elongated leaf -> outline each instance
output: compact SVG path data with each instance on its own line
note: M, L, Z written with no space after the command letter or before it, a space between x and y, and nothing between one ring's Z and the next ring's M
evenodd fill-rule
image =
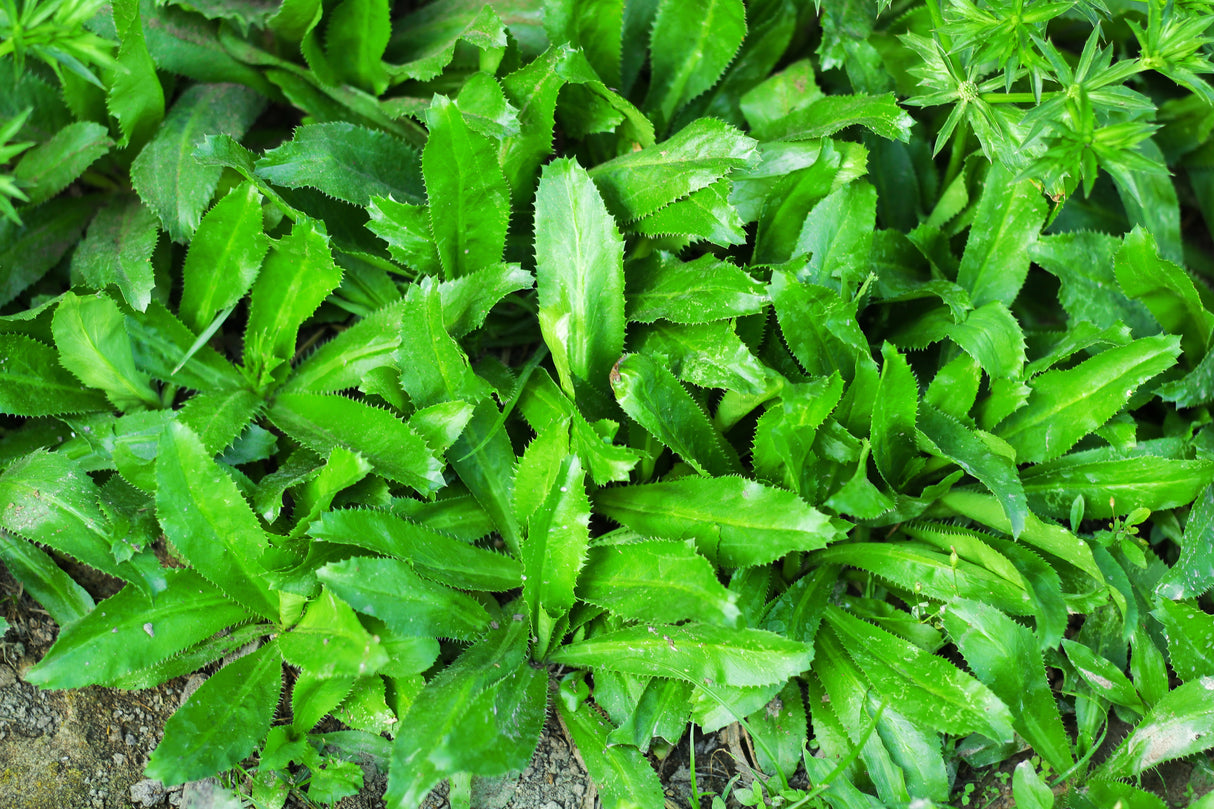
M712 323L681 325L659 323L636 334L638 347L644 355L661 358L661 363L680 379L698 386L720 388L749 396L767 397L782 385L782 380L759 360L740 339L730 321L721 320Z
M725 475L740 472L740 465L730 446L725 443L705 414L669 370L645 354L632 354L620 360L611 372L611 385L621 408L663 444L668 446L702 475Z
M479 697L496 684L504 681L525 666L529 626L524 615L516 613L513 619L487 633L484 638L469 648L453 663L432 679L418 695L403 720L412 731L399 734L392 749L386 800L393 805L419 805L425 796L442 778L468 767L470 762L460 755L461 746L444 744L443 740L461 733L465 720L478 727L493 707L487 704L478 711L473 709ZM501 717L502 722L512 721L513 717ZM478 743L472 752L480 753Z
M536 508L527 521L527 534L520 549L524 572L523 598L531 612L533 624L538 630L566 614L575 604L574 591L578 575L584 563L588 544L590 511L585 489L585 474L577 455L570 455L558 461L554 477Z
M49 202L39 208L37 217L26 216L26 224L20 226L6 218L0 217L0 305L6 305L55 266L67 251L78 243L80 234L96 209L97 199L81 199L61 198Z
M114 27L120 44L116 57L119 67L109 81L106 99L107 108L118 121L123 135L121 146L126 147L133 141L141 142L151 135L164 116L165 98L156 70L156 66L145 42L138 0L119 0L112 4Z
M274 244L253 287L244 344L244 361L261 385L266 384L266 375L293 357L299 328L341 281L342 272L334 263L326 236L311 219L296 223L289 234Z
M374 196L367 209L371 219L366 224L367 229L388 243L388 252L396 262L425 276L442 276L442 268L433 234L430 228L429 206L400 202L386 197Z
M880 698L897 706L898 711L913 721L943 732L963 734L977 732L996 740L1011 741L1013 737L1013 719L1008 706L985 686L946 661L927 652L836 607L827 607L826 621L857 665L862 669Z
M61 365L56 350L36 340L17 334L0 334L0 412L12 415L30 417L108 410L110 405L99 391L81 387L78 381Z
M824 286L839 287L850 297L870 270L870 256L876 221L877 192L869 183L858 181L846 185L830 194L811 209L797 239L794 255L808 255L808 262L800 277Z
M1167 645L1168 657L1174 671L1181 681L1188 682L1204 677L1214 677L1214 617L1186 603L1161 599L1152 614L1163 624Z
M678 109L713 86L724 72L741 45L747 31L745 8L741 0L709 0L705 3L688 0L664 0L658 4L650 39L650 59L653 78L644 104L661 128L669 124Z
M255 163L255 174L274 184L289 188L312 187L329 196L360 206L370 205L373 197L393 197L402 202L422 202L423 194L419 156L413 147L387 133L344 122L305 124L296 129L291 140L268 152Z
M1144 712L1145 707L1133 686L1123 672L1115 665L1084 644L1065 638L1061 643L1067 656L1082 679L1090 685L1097 695L1112 702L1140 713Z
M992 301L969 313L964 322L947 326L944 333L975 359L991 378L1020 377L1025 361L1025 343L1019 324L1004 304L999 301Z
M108 684L136 670L160 662L234 624L248 619L248 613L191 569L174 569L163 572L169 585L151 600L129 585L79 621L63 628L51 650L27 675L28 681L46 688L75 688L93 684Z
M195 335L159 302L154 300L141 316L128 316L124 321L130 338L136 366L154 378L195 390L216 392L246 387L244 377L229 361L209 345L199 344Z
M1214 583L1214 486L1209 486L1196 498L1185 527L1181 543L1180 557L1172 568L1156 585L1156 593L1162 598L1175 599L1196 597L1206 592Z
M461 40L480 49L503 48L506 44L506 30L492 6L446 4L435 9L421 9L401 20L388 48L387 57L396 63L407 58L407 62L391 66L395 79L402 80L406 78L428 81L438 76L453 58L456 46Z
M32 543L0 531L0 560L8 571L51 617L59 626L64 626L86 616L96 606L93 598L56 563L52 557ZM0 623L0 638L6 627Z
M344 0L328 15L325 41L327 57L340 78L350 84L378 95L383 93L389 82L388 74L382 60L391 35L390 9L387 0Z
M736 626L741 613L736 605L737 597L719 582L711 565L691 547L681 542L651 540L647 542L601 546L590 549L584 571L578 582L578 595L583 600L628 618L653 624L671 621L700 620L726 627Z
M608 385L608 374L623 350L624 310L622 258L623 241L596 188L583 168L571 159L550 162L544 169L537 192L535 224L539 316L542 333L558 370L562 387L572 398L575 378L605 390Z
M764 286L739 267L708 254L689 262L680 261L670 256L628 267L628 321L648 323L663 319L679 323L706 323L725 318L757 313L768 303Z
M1160 386L1159 395L1163 400L1176 403L1177 407L1185 408L1207 404L1214 400L1214 353L1206 353L1192 371L1183 378L1172 381Z
M1115 257L1122 246L1121 239L1101 233L1079 231L1045 236L1030 247L1030 256L1039 266L1058 277L1060 282L1059 301L1066 312L1074 320L1091 322L1101 327L1130 326L1138 337L1152 333L1154 324L1150 311L1139 301L1131 300L1121 293L1115 275Z
M458 278L500 261L504 250L509 216L510 191L498 162L496 143L488 137L469 128L458 106L439 94L427 109L426 118L430 134L422 154L422 162L433 237L443 269L448 278Z
M533 275L515 263L501 263L481 269L461 278L439 283L439 291L443 306L443 319L447 330L454 338L461 338L481 326L494 306L510 293L531 288L534 283Z
M656 239L668 236L684 236L695 242L703 240L721 246L740 245L746 241L743 221L729 199L730 185L729 180L721 180L706 188L694 192L685 199L679 200L639 220L630 227L634 232Z
M246 87L236 85L204 84L191 86L181 94L153 139L145 146L131 166L132 182L141 199L155 212L174 241L185 242L192 236L217 186L221 172L219 167L200 163L193 158L193 151L206 135L223 134L238 138L248 129L265 104L262 97Z
M478 637L489 627L490 618L484 607L470 596L419 577L406 562L385 558L356 558L324 565L316 574L333 592L357 611L380 619L395 631L412 636L447 637L466 640Z
M1166 332L1182 335L1182 345L1189 361L1196 361L1205 357L1214 326L1214 315L1207 311L1203 305L1194 283L1181 267L1158 255L1154 238L1139 225L1127 236L1116 255L1115 270L1117 281L1127 296L1143 302Z
M195 433L181 424L172 422L161 438L156 466L158 517L167 537L198 572L251 611L270 619L278 617L278 600L269 592L260 559L270 545L255 516L232 480L211 457Z
M37 205L53 197L75 180L98 159L109 152L115 143L108 137L106 128L90 121L79 121L63 127L49 140L23 154L13 173L31 205Z
M879 96L861 95L831 95L818 98L805 106L796 108L768 124L756 128L756 134L766 141L811 140L830 136L850 126L859 125L889 140L908 141L913 120L897 104L891 93Z
M1030 631L987 604L977 601L955 600L949 603L944 619L944 625L974 673L1012 710L1014 727L1056 771L1066 772L1073 764L1069 741L1060 716L1057 704L1048 684L1037 642Z
M1083 497L1086 517L1107 520L1116 514L1125 514L1139 507L1160 511L1189 504L1214 480L1214 461L1206 460L1189 461L1146 455L1118 460L1089 458L1087 453L1074 453L1027 470L1023 477L1024 488L1037 514L1059 519L1066 518L1076 497Z
M595 504L608 516L644 535L672 539L694 538L701 554L716 564L725 567L746 567L769 563L792 551L820 549L841 536L827 517L790 492L737 477L685 478L668 482L603 489L595 496Z
M1209 749L1214 743L1214 701L1209 697L1214 690L1214 677L1203 677L1186 683L1171 691L1161 699L1099 770L1098 774L1119 777L1133 776L1166 761L1186 756Z
M857 363L875 368L866 339L856 320L856 304L854 300L845 300L838 290L812 283L804 283L788 270L775 270L772 275L769 291L786 344L802 368L812 375L828 376L839 372L846 381L854 376Z
M882 345L883 361L878 390L873 409L871 439L873 460L884 480L898 491L914 475L922 464L915 442L919 396L917 381L906 360L890 343Z
M401 375L401 386L416 406L423 407L459 399L474 404L488 396L489 389L486 383L472 371L468 358L460 346L446 330L439 287L426 278L421 284L410 288L403 307L400 329L399 367Z
M998 499L1009 519L1013 538L1017 538L1024 528L1028 510L1026 495L1020 480L1012 454L1002 441L980 430L971 431L956 420L924 401L918 416L918 428L931 451L955 462L985 485Z
M428 578L463 589L495 591L505 591L521 585L522 567L516 560L466 543L424 525L382 512L366 510L345 509L326 513L308 528L309 535L320 540L358 546L410 562L417 571Z
M53 331L62 364L87 386L101 389L118 409L125 410L140 407L159 408L160 402L150 386L150 380L135 367L130 339L124 328L124 318L113 301L103 295L82 297L68 291L61 299L55 311Z
M1102 425L1126 404L1138 386L1172 366L1180 352L1180 338L1160 335L1136 340L1128 345L1107 350L1070 369L1050 371L1042 374L1035 380L1027 405L1011 415L998 426L995 433L1015 448L1018 462L1038 462L1051 460L1065 453L1082 438Z
M755 142L734 128L714 119L696 120L665 141L597 165L589 173L601 193L609 211L621 222L633 222L699 190L709 187L733 170L744 166L754 151ZM667 5L677 5L677 0Z
M304 617L287 632L279 635L278 644L284 660L309 672L313 677L329 678L372 674L388 663L388 655L381 642L363 627L352 609L327 590L323 590L320 596L310 601Z
M641 676L677 677L696 684L738 686L750 686L780 683L808 668L813 653L808 645L758 629L728 629L705 624L692 623L678 626L638 626L601 634L564 646L549 656L550 661L571 666L608 670Z
M326 454L338 445L359 453L372 462L379 473L426 493L436 490L443 485L442 466L420 435L390 412L340 396L296 393L283 393L276 398L268 414L272 422L286 433L318 453Z
M663 802L662 787L657 775L640 751L630 746L608 743L612 727L591 703L585 702L573 710L562 700L557 700L557 706L563 727L567 730L599 792L604 809L627 809L634 807L661 806Z
M198 334L210 323L215 315L239 301L251 288L270 243L263 233L263 219L260 194L252 184L246 182L234 188L203 216L186 254L179 314L185 325Z
M402 300L376 310L322 345L303 360L284 386L286 392L331 393L359 386L373 370L394 365L399 344L401 320L405 304Z
M276 644L272 642L254 652L229 663L205 681L166 724L164 738L151 755L147 770L148 775L167 784L177 784L204 778L237 764L249 754L264 737L270 726L282 687L282 659Z
M996 300L1010 307L1026 279L1029 263L1029 249L1038 236L1045 219L1045 202L1039 190L1026 179L1015 183L1009 170L997 162L989 171L958 272L957 283L969 292L972 304L977 308Z

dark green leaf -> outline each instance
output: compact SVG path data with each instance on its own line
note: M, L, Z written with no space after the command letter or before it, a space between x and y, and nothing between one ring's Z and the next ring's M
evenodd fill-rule
M80 386L79 382L60 364L57 352L52 348L40 342L18 334L0 334L0 412L12 415L30 417L108 410L110 406L100 392Z
M108 137L106 129L97 123L82 121L70 124L60 130L48 141L23 154L13 173L31 205L37 205L53 197L74 181L98 159L108 153L115 143Z
M8 571L51 617L61 627L82 618L94 609L95 603L92 597L57 564L53 558L29 541L0 532L0 560ZM0 622L0 638L5 631L5 625Z
M164 117L165 97L144 37L139 0L118 0L112 4L115 32L120 43L116 58L119 68L110 80L106 98L107 109L118 120L123 136L120 146L127 147L131 142L144 143Z
M1038 236L1045 219L1045 203L1039 189L1026 179L1015 183L1009 170L996 162L989 171L958 272L957 283L969 292L973 306L980 307L995 300L1009 307L1018 295L1027 275L1029 264L1029 249Z

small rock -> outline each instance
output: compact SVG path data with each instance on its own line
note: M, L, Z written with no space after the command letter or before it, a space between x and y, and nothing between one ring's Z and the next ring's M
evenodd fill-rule
M17 681L15 673L7 666L0 665L0 689L14 685Z
M133 804L149 807L159 804L167 794L165 787L159 780L145 779L138 782L130 787L130 797Z

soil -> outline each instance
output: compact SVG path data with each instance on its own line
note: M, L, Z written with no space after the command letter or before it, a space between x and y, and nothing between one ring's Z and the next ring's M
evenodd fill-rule
M202 675L178 678L151 690L127 691L94 687L69 691L43 691L25 681L25 673L46 653L57 633L56 623L29 598L0 564L0 614L11 626L0 642L0 807L7 809L153 809L173 806L188 809L239 809L213 779L168 789L143 775L150 754L162 736L164 722L203 680ZM599 805L593 785L555 718L548 721L530 766L522 772L495 779L472 779L472 806L478 809L594 809ZM745 742L733 727L695 739L698 787L702 794L721 794L732 777L749 780ZM1202 762L1175 761L1144 777L1142 786L1165 798L1170 807L1182 807L1214 788L1214 763L1207 755ZM968 807L1011 808L1010 774L1017 761L979 773L961 773L956 795L972 795ZM662 761L654 761L666 791L666 809L691 806L688 740L686 736ZM336 809L382 809L386 775L372 760L363 761L364 789L336 804ZM423 809L449 809L445 784L428 796ZM284 809L312 809L292 797Z

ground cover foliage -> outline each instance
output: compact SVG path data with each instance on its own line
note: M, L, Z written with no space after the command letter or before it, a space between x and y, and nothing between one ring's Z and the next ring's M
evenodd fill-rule
M661 787L644 754L679 740L690 722L708 732L742 719L769 781L734 798L785 805L851 807L961 805L956 772L1021 758L1012 786L1022 807L1162 806L1135 781L1157 765L1214 747L1214 439L1210 227L1214 202L1209 4L1201 2L803 2L799 0L442 0L417 7L380 1L4 2L0 17L0 235L0 559L63 627L58 642L29 678L46 688L143 687L225 660L169 722L148 774L174 784L246 765L246 800L281 807L291 791L321 805L359 788L358 752L387 762L389 806L413 806L446 777L458 803L468 778L525 767L549 711L558 714L609 807L662 805ZM127 583L100 604L63 570L72 559ZM1096 759L1112 717L1132 726L1128 736ZM350 730L313 732L332 713ZM789 786L799 765L811 786Z

